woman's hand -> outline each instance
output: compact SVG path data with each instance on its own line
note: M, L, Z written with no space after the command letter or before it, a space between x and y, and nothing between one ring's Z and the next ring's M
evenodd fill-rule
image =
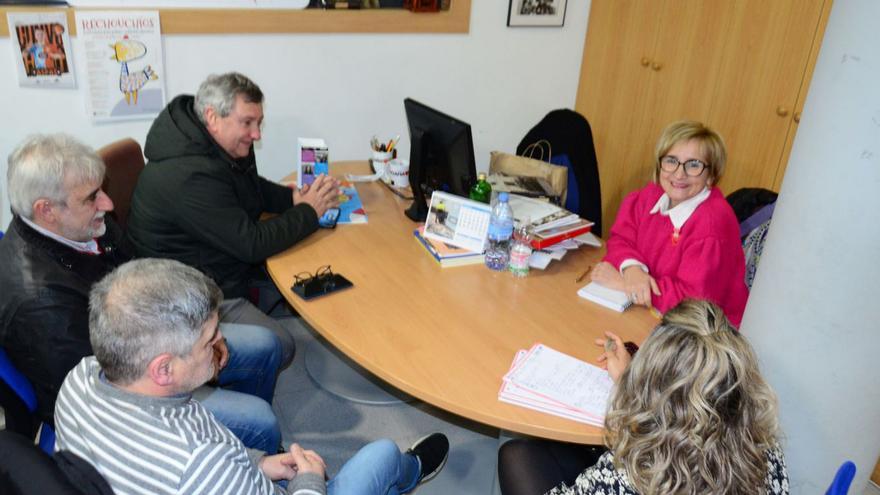
M625 290L624 279L618 270L613 267L610 263L604 261L597 264L591 271L591 280L598 283L603 286L608 288L622 291Z
M595 344L605 349L605 352L599 356L598 361L608 372L613 381L616 383L632 359L623 342L618 336L611 332L605 331L606 339L596 339Z
M623 290L627 293L634 304L642 305L647 307L651 307L652 295L661 295L659 288L654 278L647 273L638 265L633 265L624 269L622 278L624 286Z

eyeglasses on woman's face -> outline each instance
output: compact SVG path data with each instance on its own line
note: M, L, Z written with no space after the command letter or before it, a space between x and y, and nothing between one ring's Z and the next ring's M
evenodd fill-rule
M667 155L661 158L660 163L661 170L668 173L675 173L680 166L683 166L684 171L687 176L694 177L700 176L706 170L707 166L703 161L696 159L692 159L682 162L676 157L671 155Z

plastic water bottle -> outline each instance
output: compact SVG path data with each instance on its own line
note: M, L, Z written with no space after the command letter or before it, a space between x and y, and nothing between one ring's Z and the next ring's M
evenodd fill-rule
M529 259L532 253L530 225L529 219L526 219L517 226L514 232L512 244L510 249L509 270L515 277L524 277L528 275L529 271Z
M487 267L493 270L498 271L506 270L508 265L510 241L513 231L513 225L514 219L512 210L508 202L509 197L507 192L499 193L495 203L492 208L488 232L488 245L485 254L485 263Z

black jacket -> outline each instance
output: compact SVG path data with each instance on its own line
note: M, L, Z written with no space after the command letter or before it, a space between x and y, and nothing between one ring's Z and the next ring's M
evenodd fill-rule
M173 99L153 123L146 139L145 154L149 161L139 178L133 197L127 228L127 235L138 256L172 258L199 269L216 281L227 298L246 296L248 281L265 259L288 248L318 229L318 219L315 210L308 204L293 205L292 190L264 179L257 174L253 147L248 157L235 161L214 141L193 110L193 96L183 95ZM265 212L278 213L276 217L260 222L260 215Z
M114 268L128 260L127 254L120 244L121 234L118 226L106 216L107 233L97 241L104 254L96 255L79 252L38 233L15 215L6 234L0 241L0 342L16 368L26 376L34 387L37 400L37 417L54 425L54 406L56 397L66 375L84 357L93 354L89 339L88 320L88 294L91 286Z

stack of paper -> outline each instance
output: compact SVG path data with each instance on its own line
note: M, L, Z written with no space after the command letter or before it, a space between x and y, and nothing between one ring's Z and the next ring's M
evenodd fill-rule
M591 282L577 291L578 295L584 298L621 313L631 305L631 301L625 292L605 287L595 282Z
M538 233L545 230L564 225L575 223L581 220L578 215L547 201L511 194L509 197L509 202L515 218L517 222L522 222L525 218L529 218L531 224L534 232Z
M499 393L499 400L596 426L603 426L605 413L613 385L611 378L605 370L552 349L542 344L535 344L529 351L519 350L510 369L504 377Z
M594 234L587 232L576 237L564 240L550 246L537 250L533 251L529 261L530 267L543 270L546 269L550 262L554 260L561 260L568 251L577 249L584 245L596 247L601 247L602 243Z

